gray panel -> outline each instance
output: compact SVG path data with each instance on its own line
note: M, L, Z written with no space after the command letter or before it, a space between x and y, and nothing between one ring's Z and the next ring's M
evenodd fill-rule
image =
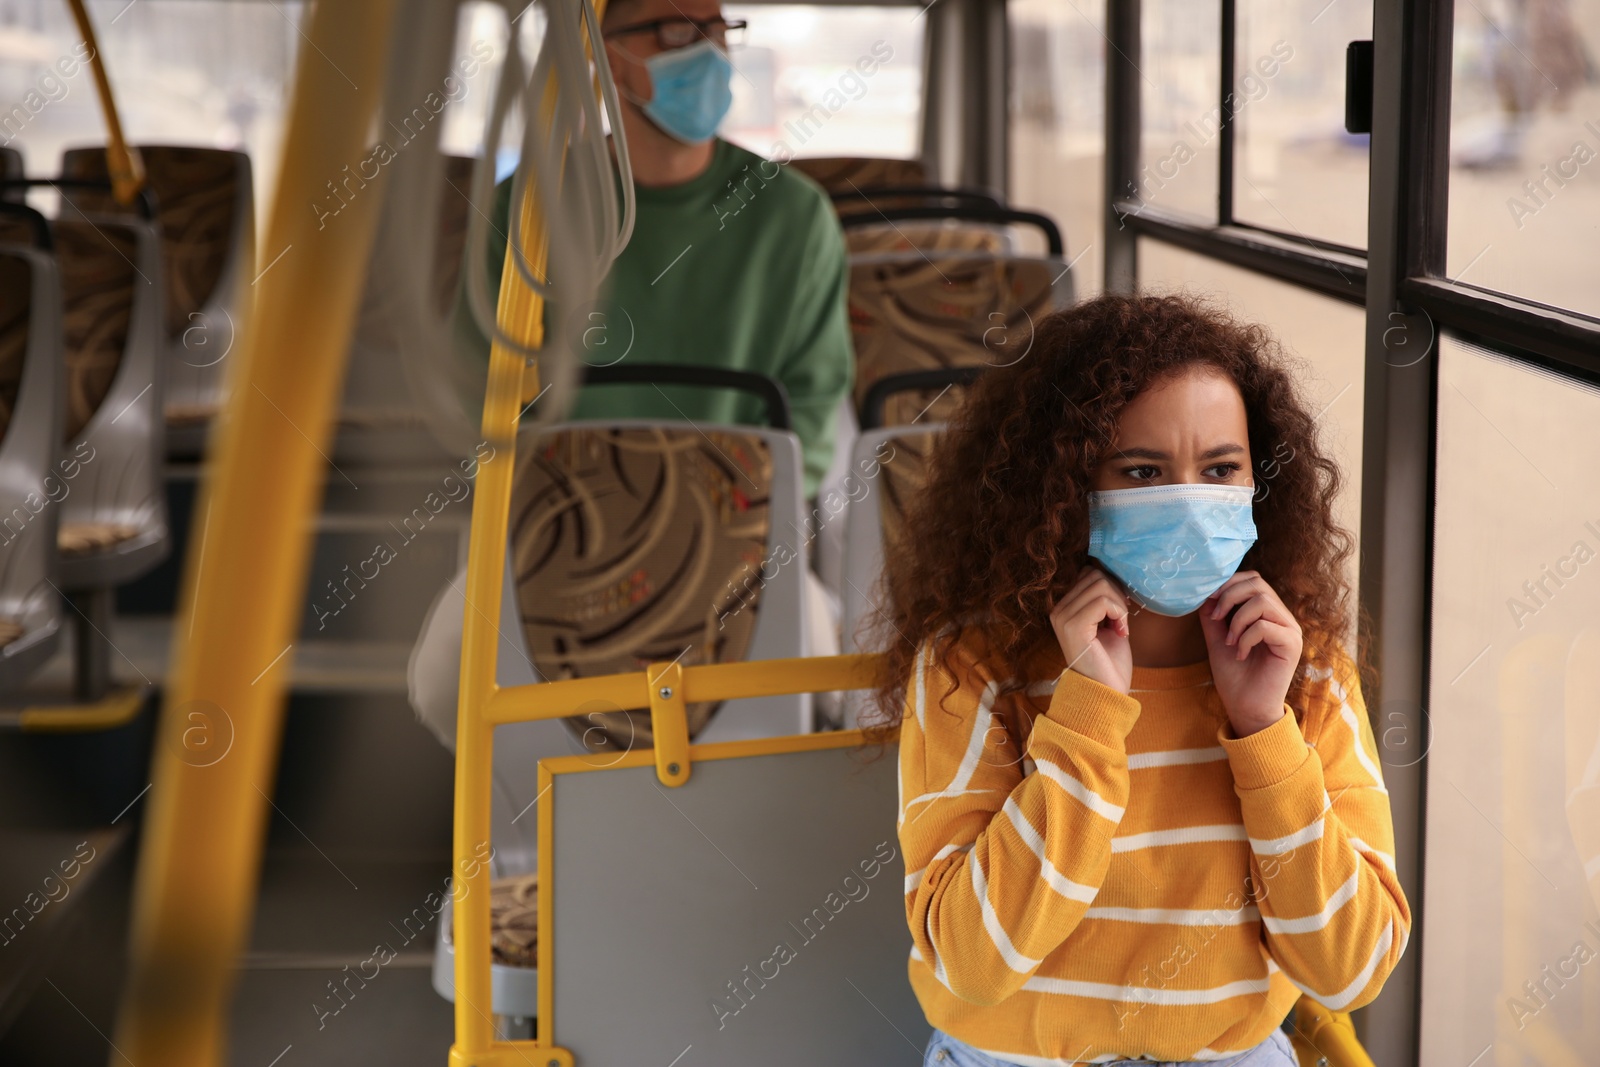
M911 942L903 904L904 867L896 834L896 749L871 763L849 748L695 762L690 782L676 790L660 786L653 766L556 775L554 787L554 1041L574 1052L578 1066L680 1063L683 1067L860 1065L916 1067L931 1031L906 979Z

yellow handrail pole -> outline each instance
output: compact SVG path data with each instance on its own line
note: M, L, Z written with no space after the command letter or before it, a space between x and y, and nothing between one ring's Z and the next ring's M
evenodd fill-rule
M1302 996L1295 1005L1295 1044L1303 1065L1308 1067L1325 1058L1329 1067L1375 1067L1356 1035L1349 1013L1332 1011L1310 997ZM1301 1042L1307 1045L1315 1058L1307 1065Z
M479 464L470 526L461 669L458 699L452 883L456 989L455 998L456 1041L449 1056L453 1064L488 1052L493 1038L489 989L489 874L480 857L474 859L477 843L489 839L493 729L483 713L495 691L497 625L501 604L501 571L505 554L518 409L525 360L498 342L492 344L482 424L483 434L494 450ZM542 338L538 296L523 283L513 264L507 261L497 307L497 321L522 344L537 344ZM523 230L534 266L543 270L543 235L530 189L521 208ZM527 300L535 306L531 328L517 328L526 318Z
M448 1057L454 1066L491 1052L494 1036L491 1018L489 872L477 851L490 840L491 782L494 725L484 713L495 696L502 568L505 557L518 420L525 388L538 394L538 367L496 341L491 348L481 431L493 452L479 465L470 528L458 704L452 876L456 1040ZM544 342L543 299L526 284L515 261L516 248L507 246L496 313L498 326L525 348L540 348ZM548 239L531 175L519 209L524 256L534 274L544 278L548 259ZM557 80L553 70L546 86L542 111L547 125L553 113ZM595 0L596 19L603 17L606 0Z
M114 198L119 204L130 205L144 185L146 178L142 158L136 149L128 145L124 137L102 54L83 0L67 1L84 42L90 49L89 60L107 129L107 157Z
M382 187L362 189L320 233L313 205L326 195L324 183L363 155L380 111L394 0L341 0L311 6L306 46L299 54L284 155L255 294L202 484L194 544L206 533L207 553L187 560L168 695L158 728L143 846L136 875L129 972L113 1041L121 1057L135 1063L208 1067L224 1062L225 1020L234 964L248 934L281 730L288 659L304 594L310 550L309 521L318 506L327 463L324 450L340 393L345 359L382 198ZM194 753L195 709L202 708L215 746L231 739L225 755Z

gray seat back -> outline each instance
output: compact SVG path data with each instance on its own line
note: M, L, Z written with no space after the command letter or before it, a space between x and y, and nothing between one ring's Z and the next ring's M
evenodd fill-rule
M55 221L52 230L62 286L64 362L68 379L63 452L83 464L72 493L62 501L60 538L62 584L69 589L118 585L138 576L163 559L170 545L162 473L165 452L163 411L166 346L162 328L164 296L160 239L153 224L122 216L86 215L65 204L66 218Z
M61 297L55 262L48 254L9 244L0 251L0 689L18 685L55 651L62 620L62 600L57 590L56 543L62 500L76 491L81 467L72 459L59 456L63 383L61 351Z
M538 1020L540 1037L572 1052L577 1064L669 1064L676 1057L703 1067L917 1067L931 1031L906 977L911 946L903 895L905 870L897 839L897 749L891 746L875 761L863 760L856 732L777 740L750 755L748 746L693 746L691 779L678 788L663 788L647 753L610 768L594 756L548 760L553 829L548 852L541 856L540 893L551 893L553 967L540 978L553 984L553 1013Z

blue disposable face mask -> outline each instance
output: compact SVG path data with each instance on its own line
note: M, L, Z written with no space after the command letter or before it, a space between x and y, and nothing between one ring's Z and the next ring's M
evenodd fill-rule
M1252 511L1254 489L1250 486L1194 484L1170 484L1089 493L1090 538L1089 555L1101 562L1128 587L1137 602L1157 614L1176 617L1192 613L1233 575L1257 536Z
M653 97L640 108L656 126L673 138L688 144L701 144L712 137L731 106L732 96L730 85L733 67L726 53L709 39L693 45L658 53L644 61L651 81Z

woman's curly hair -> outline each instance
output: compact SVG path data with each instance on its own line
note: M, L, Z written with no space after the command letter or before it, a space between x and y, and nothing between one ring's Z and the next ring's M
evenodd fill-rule
M932 640L934 653L953 679L957 646L968 627L978 627L989 649L985 665L1002 684L993 707L1020 750L1033 717L1019 691L1027 682L1025 664L1057 642L1047 615L1088 564L1088 493L1126 405L1167 375L1197 367L1220 369L1238 386L1246 411L1256 493L1252 510L1259 537L1239 566L1259 571L1302 627L1303 656L1286 700L1299 710L1309 665L1343 648L1353 599L1345 576L1355 539L1334 520L1335 503L1344 478L1319 441L1315 413L1295 382L1305 363L1284 355L1264 327L1242 323L1204 300L1187 295L1105 295L1039 320L1030 354L1012 364L989 370L977 382L933 450L926 485L910 504L899 532L886 551L879 630L869 647L885 648L889 667L865 725L869 742L890 740L901 719L918 649ZM1363 617L1354 660L1368 676L1367 620Z

